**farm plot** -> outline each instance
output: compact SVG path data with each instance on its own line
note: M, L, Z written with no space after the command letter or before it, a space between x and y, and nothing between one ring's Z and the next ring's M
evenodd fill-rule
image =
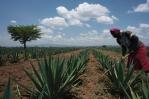
M108 53L107 57L107 52L101 51L97 49L90 49L92 50L83 51L81 50L69 53L59 54L60 58L59 59L56 55L55 59L50 58L50 60L46 60L42 61L39 65L39 68L35 67L36 68L30 66L30 67L26 72L30 79L27 80L31 82L30 87L27 85L24 85L28 87L25 87L18 83L18 87L19 86L25 89L25 94L27 98L29 97L35 99L148 99L149 93L149 85L148 81L149 81L145 74L141 70L138 74L134 73L133 68L131 68L125 69L125 65L123 61L121 60L117 60L121 57L115 58L109 57L111 55L116 56L113 54ZM24 96L24 91L23 93L21 89L19 98ZM69 58L63 58L66 54ZM77 55L71 55L72 53L75 54L79 54ZM48 63L52 64L54 65L48 65L50 64ZM13 99L17 99L16 97ZM18 96L18 91L17 94Z
M29 61L24 61L16 64L12 64L7 66L1 66L0 71L0 86L1 96L2 94L3 89L4 91L4 86L9 77L9 75L13 76L15 79L16 80L20 83L26 85L30 87L31 85L32 87L32 82L30 80L26 75L24 71L24 68L28 69L26 70L31 70L32 68L31 64L30 63L30 62L34 64L32 65L34 65L36 69L38 69L37 64L38 64L36 60L31 60ZM64 53L57 55L56 56L56 57L59 56L62 58L62 56L66 58L66 57L69 58L72 56L76 55L80 55L78 54L82 51L80 50L76 50L78 51L73 51L65 53Z

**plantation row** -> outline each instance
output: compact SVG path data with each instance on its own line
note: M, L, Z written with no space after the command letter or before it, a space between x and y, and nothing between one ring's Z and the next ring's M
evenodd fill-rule
M118 47L114 46L104 46L100 47L101 50L105 50L110 51L108 50L115 52L121 53L121 48L117 46Z
M24 71L26 74L30 79L34 85L34 87L30 88L21 84L20 84L13 78L9 78L9 80L4 93L3 99L12 99L12 95L14 95L21 99L24 95L22 95L22 91L18 88L23 88L23 91L27 93L26 94L25 96L28 96L29 99L64 99L65 96L72 87L72 86L76 86L79 82L79 77L81 74L85 69L86 64L88 60L88 52L89 51L85 50L81 52L80 53L78 56L71 56L70 58L66 58L60 59L57 57L48 56L50 57L48 58L44 58L44 60L38 60L39 70L36 69L35 66L32 65L32 71L24 70ZM13 94L11 93L13 93L11 89L11 82L13 81L19 86L17 89L17 95Z
M11 48L0 47L0 66L3 65L5 65L7 63L16 63L22 59L35 59L42 58L46 56L53 55L60 53L62 53L72 51L80 49L78 48L71 48L73 47L65 48L58 48L50 47L52 48L48 47L50 48L42 47L31 47L26 49L25 52L25 56L24 53L24 49L22 48L17 48L19 47L13 48L15 47Z
M48 58L40 59L38 59L38 70L37 67L32 65L32 70L24 70L24 71L28 77L29 77L33 84L33 87L31 87L25 86L21 84L14 78L9 78L4 94L3 99L12 99L13 96L20 98L20 99L26 96L31 99L65 99L69 92L72 87L72 86L76 86L80 83L79 77L83 72L87 63L88 59L88 50L83 50L79 55L75 56L71 56L70 58L66 58L52 57L51 55L47 55ZM104 71L103 75L106 75L109 79L110 82L108 82L107 89L113 96L118 97L121 99L149 99L149 79L146 74L142 71L137 72L133 70L133 65L130 65L129 68L126 68L125 63L122 59L118 60L113 59L108 56L103 55L98 49L95 49L92 51L95 56L97 60L101 64L99 68ZM15 92L17 92L16 94L11 90L12 88L11 89L12 80L18 86ZM26 92L25 94L23 93Z
M146 74L142 71L135 73L133 69L133 65L132 65L128 67L130 68L126 69L124 61L122 59L120 60L114 60L112 59L108 56L103 55L102 53L97 50L94 50L94 54L99 62L100 62L102 66L101 68L105 73L102 75L107 75L109 78L111 82L112 83L108 86L109 91L112 95L117 96L121 99L149 99L149 79Z
M112 46L104 46L100 47L101 50L105 50L110 51L108 50L116 52L121 53L121 48L120 47ZM148 55L149 57L149 47L147 47Z

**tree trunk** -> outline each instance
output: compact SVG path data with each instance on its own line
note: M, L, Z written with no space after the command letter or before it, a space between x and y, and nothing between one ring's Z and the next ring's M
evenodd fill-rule
M24 51L26 48L26 42L24 42Z
M24 42L24 56L25 60L27 60L27 56L26 47L26 42Z

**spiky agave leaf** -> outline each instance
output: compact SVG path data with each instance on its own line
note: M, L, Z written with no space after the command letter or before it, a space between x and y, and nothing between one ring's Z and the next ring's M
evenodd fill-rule
M147 75L146 74L142 75L144 76L145 80L142 80L142 91L143 99L149 99L149 79Z
M12 99L12 92L11 87L11 83L10 76L7 83L7 84L5 88L4 94L2 99Z
M129 98L130 98L129 96L130 94L129 85L133 88L135 88L131 86L134 86L140 82L139 77L141 73L138 73L136 76L133 72L133 66L129 66L130 68L129 67L127 72L126 73L124 69L125 65L124 62L120 60L120 61L113 60L115 61L111 62L113 64L109 64L109 62L107 61L111 60L109 57L109 59L102 54L101 53L99 54L96 55L100 55L98 61L99 59L99 63L100 61L102 65L104 65L103 67L108 70L109 77L113 83L113 87L112 88L116 91L117 91L121 94L123 94L127 96ZM109 66L109 65L113 65L114 66Z
M45 60L38 61L39 69L39 71L38 72L32 64L33 74L26 70L25 71L28 76L31 80L35 86L36 87L36 91L35 89L34 92L30 91L32 90L26 90L30 93L35 93L35 97L40 97L52 99L57 99L57 98L62 96L65 92L67 92L78 78L81 73L85 68L87 58L84 58L84 54L83 57L81 55L80 58L74 56L69 59L65 59L55 58L49 57L49 59L45 58L43 59ZM27 89L26 87L25 89Z
M131 94L131 99L141 99L141 97L137 94L134 92L133 91L131 87L129 85L129 87Z

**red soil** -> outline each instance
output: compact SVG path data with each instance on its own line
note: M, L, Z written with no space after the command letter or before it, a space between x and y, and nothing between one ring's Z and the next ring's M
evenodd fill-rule
M24 85L29 86L30 86L31 88L32 84L30 80L27 76L24 71L24 68L28 70L32 70L32 66L31 66L30 62L34 64L33 65L37 68L38 66L37 61L35 59L33 60L34 59L30 60L19 62L15 64L10 64L6 66L1 66L0 69L0 96L2 96L4 89L4 88L6 84L6 81L7 83L9 77L15 78L18 82ZM75 51L70 51L72 52L63 53L55 55L56 58L58 56L63 58L66 57L70 57L72 55L76 55L80 53L81 51L82 50L79 50ZM17 84L13 85L13 90L16 91L16 85Z
M100 69L100 65L97 61L91 51L89 55L89 60L86 67L85 71L80 77L82 84L76 87L72 88L71 92L75 93L77 99L112 99L112 96L108 93L106 89L108 87L104 84L110 80L106 77L108 76L103 75L104 72L101 70ZM28 77L26 75L23 70L23 68L28 68L26 69L31 70L31 66L29 61L24 61L26 62L22 62L15 64L13 64L9 66L4 66L0 67L0 96L2 96L2 91L4 88L4 86L8 79L9 75L15 77L17 81L24 85L31 86L32 86L32 84ZM59 54L58 56L62 57L70 57L73 53L73 55L80 54L78 53L82 50L77 50L79 51L74 51L66 53ZM36 60L31 60L32 63L36 66L37 66L37 64ZM15 86L13 89L15 90ZM16 99L18 98L13 98ZM23 99L25 99L24 97Z
M85 72L81 75L80 79L82 80L82 84L79 86L73 88L72 91L72 92L76 93L76 96L80 99L111 99L111 95L105 90L106 88L105 82L109 79L104 75L103 74L103 70L102 72L99 68L100 66L98 65L100 65L96 60L92 53L90 53L89 56L89 60L87 64Z

